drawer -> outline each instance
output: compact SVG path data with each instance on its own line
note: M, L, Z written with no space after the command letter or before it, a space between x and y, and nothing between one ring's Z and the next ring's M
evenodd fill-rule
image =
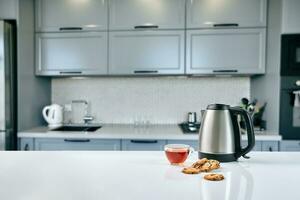
M91 150L92 151L99 150L108 151L121 150L121 141L119 140L95 139L76 139L66 138L64 139L35 139L35 150L48 151L56 151L60 150L65 151L87 151Z
M193 148L194 148L195 151L198 151L199 147L199 145L198 140L169 140L168 139L167 144L185 144L191 146Z
M300 151L300 141L296 140L295 141L293 140L284 140L280 142L280 151Z
M125 151L163 151L166 144L166 140L122 140L122 150Z
M19 141L19 150L24 151L33 151L34 149L34 138L20 138Z
M279 151L279 142L275 141L263 141L262 144L262 151L268 151L272 152L275 151Z
M262 151L262 142L260 141L256 141L255 144L254 149L253 147L252 151ZM246 141L242 141L242 147L245 148L247 146L248 142Z

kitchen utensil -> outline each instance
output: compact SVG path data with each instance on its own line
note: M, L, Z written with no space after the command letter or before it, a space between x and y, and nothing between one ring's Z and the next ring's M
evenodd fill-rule
M191 124L184 122L186 123L180 123L179 126L184 134L197 134L199 133L200 125L199 123Z
M171 164L180 164L184 162L186 162L185 161L191 152L193 152L193 147L192 149L189 145L181 144L167 144L164 149L166 154L167 158Z
M208 106L203 117L199 133L199 158L204 158L215 159L224 162L236 161L240 157L242 156L246 158L246 154L251 151L255 144L255 140L253 124L250 116L247 111L239 107L230 107L229 105L219 104L213 104ZM248 144L246 148L241 148L240 128L238 124L237 116L242 116L245 122L247 132L248 140Z
M196 112L189 112L188 115L188 123L191 124L195 124L197 121L197 116Z
M62 126L63 120L63 107L57 104L53 104L45 107L42 112L44 118L50 128L56 128L60 126Z

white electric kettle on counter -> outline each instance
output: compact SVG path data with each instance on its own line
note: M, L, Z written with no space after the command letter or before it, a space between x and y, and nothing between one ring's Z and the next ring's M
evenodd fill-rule
M42 112L44 118L50 128L55 128L61 126L62 126L63 120L63 107L57 104L53 104L45 107L44 108Z

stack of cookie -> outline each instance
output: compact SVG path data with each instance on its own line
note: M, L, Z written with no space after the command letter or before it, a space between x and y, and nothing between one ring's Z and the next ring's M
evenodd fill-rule
M210 172L213 170L219 169L220 167L220 162L216 160L209 160L206 158L202 158L204 159L199 160L196 162L190 167L184 168L182 171L183 173L188 174L198 174L202 172ZM224 176L220 174L208 174L203 177L207 180L215 181L219 181L224 179Z

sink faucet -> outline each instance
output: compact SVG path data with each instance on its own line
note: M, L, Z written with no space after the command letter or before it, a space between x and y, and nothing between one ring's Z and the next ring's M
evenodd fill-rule
M84 124L90 124L94 119L94 117L90 115L88 109L89 109L89 105L88 101L84 100L74 100L73 99L72 104L75 103L80 103L85 105L85 113L83 118Z

